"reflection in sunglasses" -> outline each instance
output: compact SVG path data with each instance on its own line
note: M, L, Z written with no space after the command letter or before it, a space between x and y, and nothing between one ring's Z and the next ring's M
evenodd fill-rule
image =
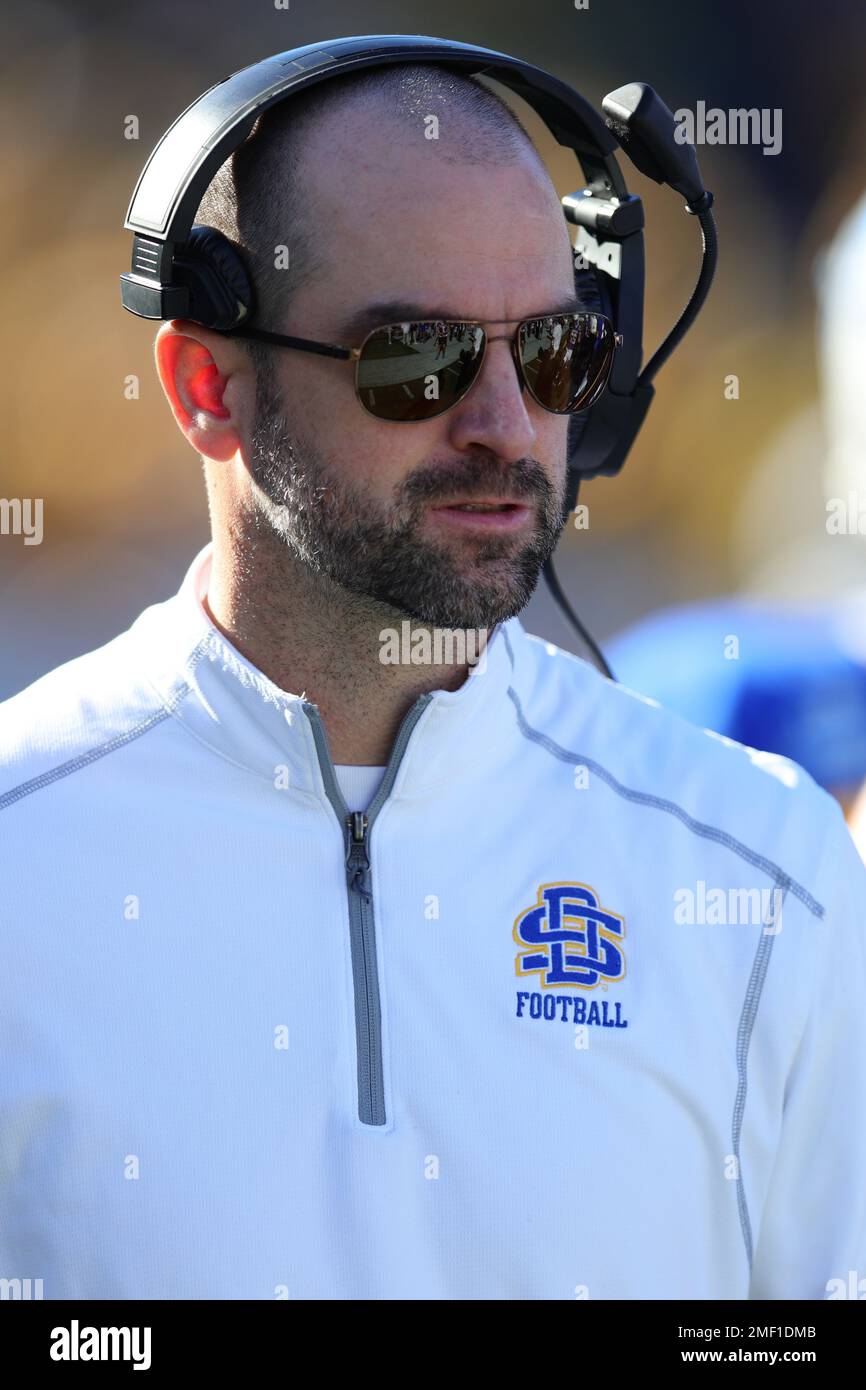
M357 390L362 403L378 418L400 421L429 419L446 411L465 395L477 377L486 340L485 329L476 321L406 321L373 330L365 341L357 365ZM594 400L609 375L614 342L609 321L592 313L548 316L519 324L516 341L524 385L544 409L563 414Z

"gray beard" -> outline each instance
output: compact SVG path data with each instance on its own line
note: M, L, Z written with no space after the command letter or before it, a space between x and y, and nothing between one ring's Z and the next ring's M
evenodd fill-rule
M523 458L506 470L496 457L482 450L454 464L422 466L395 488L393 501L384 503L334 469L310 441L290 432L270 384L260 379L249 469L259 521L274 534L313 575L324 576L347 591L421 622L445 628L491 628L521 612L536 588L543 566L554 550L562 530L564 491L557 493L537 461ZM459 550L421 538L420 531L427 505L464 493L499 495L505 491L535 507L537 524L529 539L518 548L510 536L493 536L470 547L474 562L461 561Z

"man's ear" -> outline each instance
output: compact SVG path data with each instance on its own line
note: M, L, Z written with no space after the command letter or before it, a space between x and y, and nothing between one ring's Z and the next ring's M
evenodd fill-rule
M252 373L246 366L246 358L236 347L198 325L181 320L173 320L160 326L154 345L155 362L160 381L178 426L194 450L203 457L223 463L233 457L241 446L244 406L252 385Z

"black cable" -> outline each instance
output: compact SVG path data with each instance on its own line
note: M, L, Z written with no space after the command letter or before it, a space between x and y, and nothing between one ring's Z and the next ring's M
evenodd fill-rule
M593 662L603 675L614 681L615 677L596 641L584 626L571 606L560 584L555 572L551 555L543 567L545 579L556 602L583 642L590 652Z
M711 212L712 194L706 191L703 197L708 201L703 208L686 204L687 211L697 216L701 228L703 250L701 267L697 283L690 299L674 327L640 373L637 385L648 384L682 339L694 321L708 294L716 269L718 250L718 241L715 221Z
M711 209L714 196L706 189L699 198L685 207L687 211L698 218L702 234L702 263L697 283L690 299L673 328L641 372L637 384L642 385L650 383L659 369L667 360L693 323L708 294L716 269L718 249L717 231ZM573 610L558 580L550 557L543 568L547 584L558 606L588 649L597 668L612 681L616 679L599 646Z

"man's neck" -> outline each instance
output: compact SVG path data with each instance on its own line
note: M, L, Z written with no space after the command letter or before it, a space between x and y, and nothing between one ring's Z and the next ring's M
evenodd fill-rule
M242 548L216 540L205 606L213 622L245 658L282 690L301 695L318 706L334 763L353 765L386 765L400 722L420 694L435 689L456 690L469 675L469 663L420 665L382 660L384 628L400 634L405 615L398 610L351 593L321 577L310 574L285 547L274 549L268 544ZM411 620L412 633L431 627Z

